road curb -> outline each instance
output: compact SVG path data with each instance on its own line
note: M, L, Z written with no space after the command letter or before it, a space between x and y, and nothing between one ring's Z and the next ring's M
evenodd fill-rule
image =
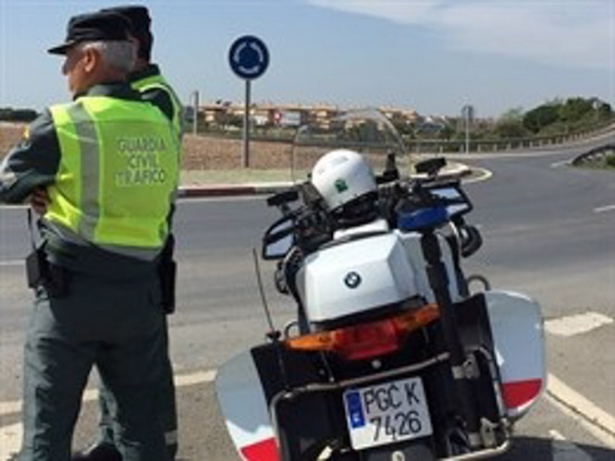
M264 195L273 194L291 187L293 183L289 182L287 183L274 183L252 184L241 185L235 184L222 184L193 186L181 186L177 195L181 198L216 197L241 196Z

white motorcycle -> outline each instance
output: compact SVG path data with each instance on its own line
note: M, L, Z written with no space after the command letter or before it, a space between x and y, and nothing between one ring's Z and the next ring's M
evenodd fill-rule
M514 425L538 400L546 384L544 337L540 306L523 294L491 289L483 276L482 291L469 290L474 277L463 274L462 260L477 251L481 243L480 232L463 219L473 208L458 178L448 178L443 174L444 160L436 158L413 165L417 174L406 176L399 173L410 167L401 140L390 122L379 112L361 111L343 115L329 126L305 126L298 131L293 151L293 171L298 172L314 165L309 179L267 199L268 205L278 207L283 215L263 235L262 258L277 261L276 284L279 291L295 298L298 317L280 332L270 332L266 341L226 362L216 376L216 393L230 436L242 459L251 461L302 460L480 460L503 453L510 445Z

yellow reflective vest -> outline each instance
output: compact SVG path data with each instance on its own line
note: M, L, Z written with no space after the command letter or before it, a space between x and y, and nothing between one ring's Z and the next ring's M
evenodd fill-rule
M44 218L71 231L73 235L114 252L151 259L159 252L169 232L167 218L178 185L179 161L177 138L164 115L156 108L143 102L100 96L82 96L72 103L52 106L50 110L58 137L61 154L60 163L54 183L48 189L51 202Z
M171 121L173 128L176 132L178 137L181 139L184 130L183 123L183 108L179 98L163 76L159 74L153 75L131 82L131 86L133 89L142 93L154 89L160 89L169 95L169 97L173 106L173 116Z

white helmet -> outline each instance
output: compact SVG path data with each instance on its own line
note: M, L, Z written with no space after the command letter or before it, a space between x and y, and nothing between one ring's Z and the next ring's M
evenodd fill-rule
M328 208L334 210L350 202L371 192L377 191L377 187L373 172L363 156L356 152L344 149L338 149L329 152L320 158L315 165L311 174L311 182L323 198Z

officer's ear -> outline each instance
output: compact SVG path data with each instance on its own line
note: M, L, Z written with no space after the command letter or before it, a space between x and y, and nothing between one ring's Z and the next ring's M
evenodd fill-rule
M83 63L84 61L83 67L86 73L92 73L100 63L102 59L102 57L97 49L92 47L88 47L84 49Z

